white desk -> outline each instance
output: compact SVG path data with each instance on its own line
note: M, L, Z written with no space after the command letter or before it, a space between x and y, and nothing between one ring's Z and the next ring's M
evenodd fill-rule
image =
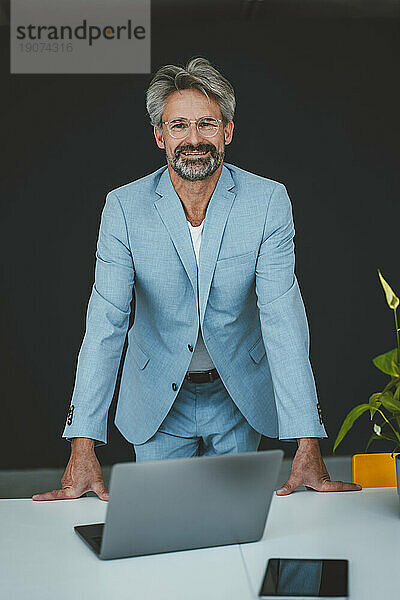
M274 496L263 540L257 543L106 561L100 561L73 531L73 525L104 521L107 504L94 497L63 501L35 502L29 499L0 500L0 519L1 533L0 556L1 597L14 600L101 600L105 599L132 600L253 600L257 597L267 560L271 557L348 558L350 562L350 599L355 600L373 600L400 597L399 563L400 529L400 503L395 487L340 493L322 493L300 490L286 497Z
M242 545L242 550L253 591L253 598L257 597L268 557L340 558L349 560L349 599L354 600L394 600L400 598L399 554L400 542L400 503L396 488L371 488L356 492L338 492L320 493L312 491L297 491L286 497L274 497L263 538L260 542Z

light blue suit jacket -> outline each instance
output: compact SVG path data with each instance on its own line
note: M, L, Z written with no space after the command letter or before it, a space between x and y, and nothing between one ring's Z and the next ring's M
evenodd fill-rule
M96 253L95 279L87 308L86 329L78 357L74 389L63 438L89 437L99 445L107 442L107 414L114 392L120 360L129 323L130 301L135 293L135 320L128 332L128 346L123 368L115 424L129 443L142 444L156 432L175 400L192 357L189 345L195 348L200 324L207 349L231 397L252 427L266 436L289 440L304 437L326 437L309 356L309 332L306 314L294 268L294 228L291 203L284 185L225 163L207 208L201 243L198 268L185 213L165 166L147 176L108 192L102 213Z

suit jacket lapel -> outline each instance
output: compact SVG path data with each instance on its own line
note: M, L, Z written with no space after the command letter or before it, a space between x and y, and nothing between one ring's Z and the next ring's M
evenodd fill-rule
M209 294L212 280L225 226L236 195L233 191L229 191L234 187L234 182L228 168L223 164L222 171L208 205L203 229L199 257L199 299L200 323L202 324Z
M182 203L173 186L170 178L168 168L161 175L156 191L159 197L153 202L164 224L168 230L175 247L194 289L196 300L199 296L199 306L200 322L202 324L218 254L226 222L236 194L230 190L234 187L234 182L228 168L224 165L208 205L202 233L202 239L200 249L198 270L190 233Z
M190 280L194 290L196 301L197 303L197 265L190 233L185 213L181 201L172 184L169 174L168 167L162 174L156 189L156 193L160 196L156 199L154 203L157 210L172 239L174 245Z

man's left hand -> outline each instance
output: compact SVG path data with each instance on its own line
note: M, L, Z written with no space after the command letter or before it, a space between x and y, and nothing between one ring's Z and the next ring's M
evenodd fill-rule
M329 474L322 458L318 442L318 438L303 438L298 440L298 448L292 463L292 467L290 477L282 487L276 491L276 495L287 495L293 492L297 487L302 485L320 492L339 491L357 491L363 488L359 485L354 483L338 481L331 481Z

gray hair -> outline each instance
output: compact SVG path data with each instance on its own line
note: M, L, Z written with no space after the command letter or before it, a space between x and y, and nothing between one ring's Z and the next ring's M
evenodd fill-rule
M172 65L165 65L158 70L150 83L146 93L146 108L153 126L162 127L162 116L167 98L177 90L196 89L204 93L207 97L215 100L220 108L224 125L233 120L236 102L233 88L229 81L217 70L210 63L206 58L199 57L191 59L184 67Z

